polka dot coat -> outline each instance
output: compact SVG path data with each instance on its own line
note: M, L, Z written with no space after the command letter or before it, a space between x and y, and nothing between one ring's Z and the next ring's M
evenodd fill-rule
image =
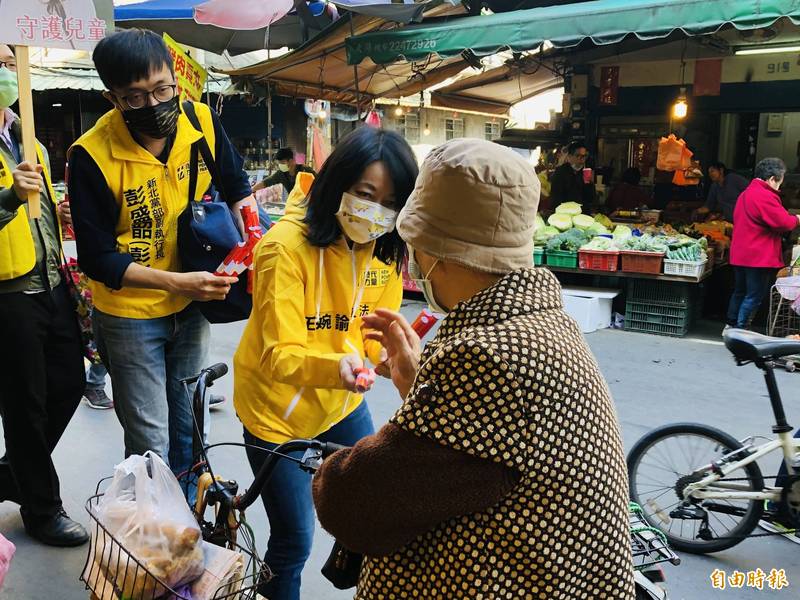
M501 462L522 473L519 485L499 503L480 513L458 516L440 524L389 556L364 559L356 600L376 600L405 598L591 600L634 598L628 512L628 483L618 422L608 388L577 326L562 309L560 284L545 268L514 271L449 314L435 339L426 347L412 391L391 421L408 431L485 459Z

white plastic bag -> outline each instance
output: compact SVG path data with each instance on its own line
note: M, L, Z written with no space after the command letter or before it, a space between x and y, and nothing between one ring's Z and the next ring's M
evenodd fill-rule
M121 553L109 539L93 540L95 560L105 578L123 592L122 597L135 599L159 597L168 591L145 572L145 570L172 589L197 578L204 572L204 559L200 529L184 497L179 484L167 465L154 453L148 452L143 456L133 455L116 467L112 481L94 512L98 520L124 549ZM139 561L144 569L125 556L124 550ZM104 538L103 532L99 529L99 535Z

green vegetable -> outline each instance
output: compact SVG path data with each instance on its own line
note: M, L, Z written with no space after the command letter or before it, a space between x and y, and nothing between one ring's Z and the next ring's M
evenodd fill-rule
M589 241L589 236L583 231L579 229L571 229L553 237L547 242L546 249L549 251L554 251L577 252L583 245Z
M548 240L554 236L559 234L560 232L557 228L550 226L545 225L545 226L536 229L534 236L534 242L538 245L542 245Z
M600 222L596 222L587 230L590 234L597 235L601 235L610 233L608 229Z
M540 214L537 214L535 218L535 231L536 231L546 226L546 224L544 220Z
M571 228L573 224L572 221L572 217L566 214L556 213L548 217L548 224L560 230L561 231L565 231Z
M612 221L605 215L599 213L594 216L594 220L603 225L605 228L610 229L613 225Z
M632 231L629 227L622 225L618 225L613 232L614 241L619 245L620 245L632 236Z
M594 219L587 215L580 214L573 216L573 223L575 227L585 230L587 230L597 223Z
M668 249L665 236L654 236L646 234L640 237L631 237L627 239L622 243L621 248L625 250L630 250L644 252L665 253Z
M606 251L615 249L613 244L613 240L603 237L595 237L589 242L580 247L583 250L587 250Z
M582 213L582 209L581 205L575 202L565 202L558 206L555 212L558 214L565 214L571 216L578 215Z

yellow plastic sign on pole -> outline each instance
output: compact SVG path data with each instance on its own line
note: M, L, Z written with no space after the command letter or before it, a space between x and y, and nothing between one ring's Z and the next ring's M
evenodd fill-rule
M182 45L165 33L163 38L173 59L174 67L178 89L181 100L189 100L197 102L201 102L208 74L204 67L188 54Z

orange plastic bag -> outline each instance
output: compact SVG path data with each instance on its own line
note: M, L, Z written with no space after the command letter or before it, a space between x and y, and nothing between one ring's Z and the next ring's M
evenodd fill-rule
M657 160L657 169L663 171L675 171L685 169L691 167L691 158L693 154L686 146L685 142L676 138L675 134L671 134L666 138L661 138L659 142Z

